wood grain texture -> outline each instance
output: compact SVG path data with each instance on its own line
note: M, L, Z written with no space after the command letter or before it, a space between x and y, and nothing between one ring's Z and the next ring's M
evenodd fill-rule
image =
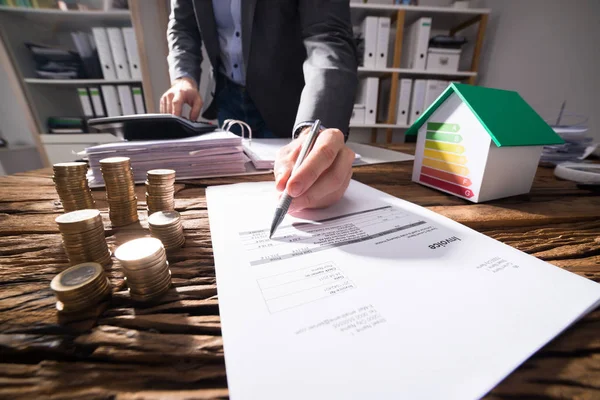
M113 287L113 299L77 319L59 317L54 309L55 299L49 288L50 279L69 266L54 219L63 212L47 169L0 178L0 398L101 399L188 399L228 398L214 267L204 189L209 185L271 180L271 175L187 181L177 184L176 207L182 214L187 246L168 255L175 287L155 304L139 307L131 302L125 288L121 269L117 261L105 270ZM407 162L357 167L354 172L354 179L445 215L509 245L584 277L600 282L600 192L553 178L552 169L539 168L531 194L476 205L413 183L410 179L412 163ZM546 399L598 399L600 395L600 312L596 310L578 322L534 355L487 395L489 399L541 398ZM148 235L143 188L138 186L140 223L117 229L111 228L102 189L93 191L103 215L105 234L111 252L127 240ZM410 145L393 145L388 147L411 152Z

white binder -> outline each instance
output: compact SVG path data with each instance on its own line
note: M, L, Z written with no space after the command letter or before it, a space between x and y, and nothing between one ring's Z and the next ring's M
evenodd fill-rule
M111 85L102 85L101 88L102 94L104 99L104 103L106 107L107 116L111 117L122 116L121 108L117 91L116 87Z
M84 114L84 116L89 117L94 117L94 113L92 107L91 101L86 88L82 88L77 88L77 90L79 98Z
M378 27L379 23L378 18L379 17L369 16L364 19L361 28L362 35L363 37L364 49L363 66L367 68L376 68L376 59L378 32Z
M115 68L110 46L107 32L105 28L99 27L93 27L92 32L97 49L102 69L103 76L105 80L113 80L117 79Z
M425 92L427 80L422 80L418 79L414 81L412 90L409 125L411 125L419 118L423 111L424 102L425 96Z
M365 104L365 124L376 124L379 79L374 77L361 79L359 86L358 99L357 104Z
M133 100L135 108L136 114L144 114L146 113L143 96L141 87L133 86L132 85L131 89L133 96Z
M107 28L107 31L116 71L117 77L120 80L127 80L131 79L130 69L128 63L123 36L122 32L120 28Z
M438 80L427 80L424 99L424 103L423 110L425 110L441 95L448 85L448 81Z
M429 17L422 17L417 20L407 28L404 41L403 47L406 51L402 66L405 68L420 70L425 70L427 57L428 46L431 29L432 19Z
M91 87L93 88L89 88L89 93L91 98L91 102L93 107L94 115L97 117L103 117L106 115L105 113L101 95L99 89L95 87Z
M132 94L131 89L129 85L118 85L117 89L121 106L122 115L132 115L136 114L133 97Z
M378 17L377 49L375 67L378 68L387 68L388 52L388 48L390 32L391 17Z
M408 121L410 105L412 84L412 79L400 79L399 86L398 106L397 108L396 125L408 125Z
M122 30L128 62L130 70L130 74L133 79L142 80L139 57L136 40L135 33L132 27L123 27Z

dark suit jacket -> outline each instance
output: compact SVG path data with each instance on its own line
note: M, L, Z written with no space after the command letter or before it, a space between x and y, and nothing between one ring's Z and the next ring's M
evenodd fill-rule
M348 0L242 0L242 42L246 71L246 88L271 131L282 137L288 137L297 123L320 119L324 127L337 128L346 134L354 102L357 83L357 53L352 33ZM203 39L214 72L219 70L220 51L215 19L211 0L171 0L172 9L167 33L169 46L168 58L172 80L186 75L193 77L199 82L202 57L201 44ZM214 104L204 113L204 117L212 119L216 117L216 108Z

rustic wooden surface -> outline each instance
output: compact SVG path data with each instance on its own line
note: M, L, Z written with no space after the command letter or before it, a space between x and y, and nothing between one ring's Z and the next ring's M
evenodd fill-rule
M249 177L190 181L177 184L176 208L182 213L187 246L170 256L174 288L159 303L143 308L134 308L124 289L123 274L117 262L106 271L115 291L112 301L78 321L58 320L54 306L55 300L49 286L52 277L69 266L54 219L62 212L48 169L0 178L0 397L5 398L130 399L153 398L227 398L227 390L213 260L204 192L208 185L272 179L270 175ZM553 178L551 169L539 168L531 194L476 205L410 182L412 162L355 167L354 179L431 209L539 258L595 281L600 281L600 192ZM488 399L600 399L600 310L595 310L538 352L487 395ZM137 185L141 224L115 229L110 228L103 190L94 190L94 196L103 213L107 240L112 251L124 241L148 234L144 204L143 186ZM396 149L411 152L411 145L395 145Z

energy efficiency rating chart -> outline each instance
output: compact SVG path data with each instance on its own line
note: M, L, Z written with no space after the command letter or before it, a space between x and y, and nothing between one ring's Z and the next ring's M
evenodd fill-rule
M467 198L471 198L475 195L471 187L473 182L469 178L468 159L465 155L466 151L460 131L460 124L428 122L427 127L425 146L419 180L424 183L438 188Z

